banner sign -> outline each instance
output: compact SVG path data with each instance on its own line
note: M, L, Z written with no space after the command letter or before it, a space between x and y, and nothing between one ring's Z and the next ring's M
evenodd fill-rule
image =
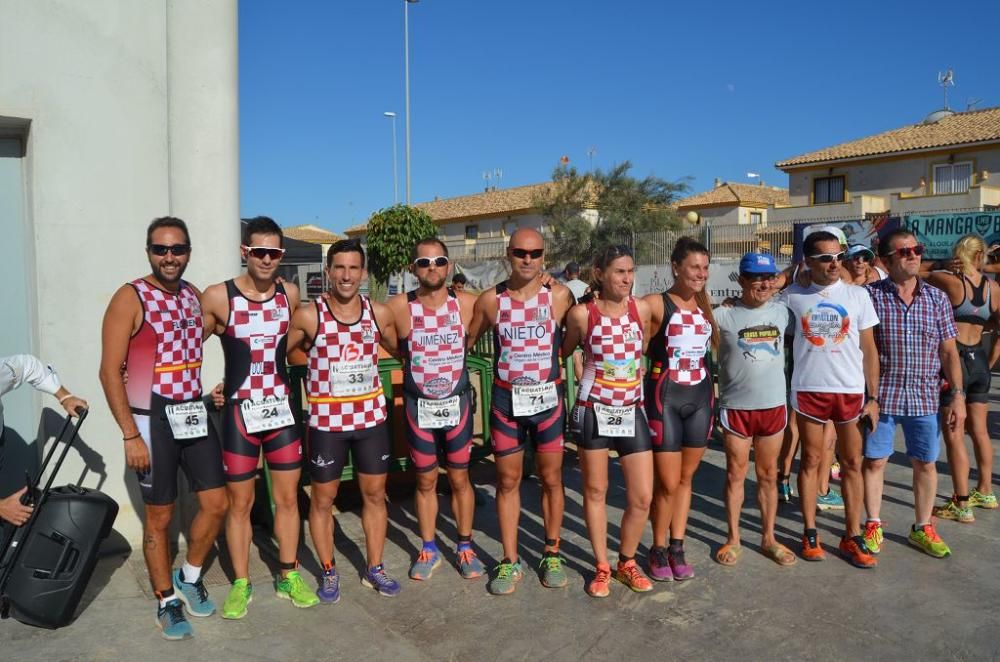
M793 260L797 263L803 259L802 248L806 230L814 227L831 226L838 228L844 233L849 244L861 244L871 247L877 245L879 239L892 230L899 227L900 219L882 214L869 214L863 219L847 221L821 222L806 222L794 224L794 249Z
M709 268L709 276L706 288L713 304L717 305L729 297L739 297L742 292L738 280L740 259L734 258L712 258ZM633 295L639 297L650 293L666 291L673 283L671 265L637 265L633 291ZM779 271L784 270L790 263L786 260L781 260L776 262Z
M962 236L969 234L978 234L983 238L987 246L1000 242L1000 212L973 212L964 214L912 215L905 217L905 225L927 249L923 258L938 260L950 257L953 247Z

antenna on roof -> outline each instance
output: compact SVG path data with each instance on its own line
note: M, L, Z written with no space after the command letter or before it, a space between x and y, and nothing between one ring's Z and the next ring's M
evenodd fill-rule
M484 189L486 192L490 191L490 181L492 177L492 173L489 171L483 171L482 177L486 183Z
M503 172L502 168L494 168L494 174L496 181L495 185L494 190L500 188L503 176Z
M593 158L597 151L596 146L590 146L587 151L587 154L589 158L589 168L592 173L593 171Z
M955 85L954 78L954 74L952 69L949 69L943 73L939 72L938 77L938 84L942 87L944 100L943 108L946 110L950 110L948 103L948 96L947 87Z
M967 101L966 111L970 111L975 110L975 106L983 102L982 98L969 98Z

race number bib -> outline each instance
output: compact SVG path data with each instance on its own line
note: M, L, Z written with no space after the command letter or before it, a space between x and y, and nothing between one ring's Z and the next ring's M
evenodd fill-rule
M174 438L176 440L193 439L207 436L207 411L203 402L199 401L185 403L166 406L165 412Z
M605 437L635 437L636 405L624 406L609 406L594 402L593 407L597 421L598 435Z
M460 418L459 395L443 399L435 400L419 398L417 403L418 407L418 426L423 429L439 429L457 426Z
M331 394L336 397L341 397L366 394L372 392L376 370L373 361L357 361L355 362L334 362L330 364L331 376Z
M512 385L513 416L528 416L556 407L558 395L555 381L541 384L521 385Z
M254 434L290 426L294 424L294 420L287 396L279 398L275 397L265 398L259 401L245 400L240 405L244 423L247 433Z

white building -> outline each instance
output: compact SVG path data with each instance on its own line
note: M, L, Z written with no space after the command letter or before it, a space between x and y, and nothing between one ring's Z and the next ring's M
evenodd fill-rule
M82 430L80 450L71 454L59 479L101 489L116 499L121 508L115 528L132 542L141 540L137 484L124 463L120 431L109 413L98 379L101 321L110 296L124 282L150 272L144 251L145 227L154 216L175 215L189 222L194 249L187 278L202 286L239 273L239 226L237 3L233 0L89 0L82 2L47 0L0 0L0 225L8 247L0 266L3 314L0 354L31 352L55 366L68 387L91 403L91 414ZM56 410L55 401L24 388L4 398L8 461L0 481L4 495L18 486L17 462L39 451L32 445L43 408ZM207 382L223 373L218 343L212 341L204 365ZM59 412L45 416L42 434L49 434Z

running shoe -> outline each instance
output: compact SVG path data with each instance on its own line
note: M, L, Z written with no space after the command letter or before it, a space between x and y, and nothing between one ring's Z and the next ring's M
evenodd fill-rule
M876 555L880 553L884 539L883 523L869 520L865 524L865 528L863 536L865 544L871 553Z
M831 510L843 510L845 506L842 496L835 490L831 487L825 495L821 494L817 495L817 507L820 511Z
M517 583L523 578L523 573L520 562L512 562L505 559L496 567L494 576L489 582L487 587L489 592L494 595L504 595L513 593L516 588Z
M603 563L597 565L594 579L587 585L587 592L591 597L600 598L608 597L610 591L609 587L611 575L610 564Z
M247 578L242 578L234 581L222 607L222 618L227 619L240 619L246 616L248 606L252 601L252 597L253 589Z
M802 557L807 561L823 561L825 558L825 552L820 545L818 535L811 536L807 535L803 535L802 540Z
M650 578L656 581L672 581L674 577L670 566L666 547L655 546L649 549L648 562L648 573Z
M790 484L785 481L780 481L778 484L778 497L780 502L786 503L790 503L792 498L792 490Z
M395 597L400 593L401 587L399 583L385 572L383 563L373 568L369 568L361 579L361 583L365 586L374 589L381 595L387 597Z
M642 571L634 559L632 559L623 564L619 561L615 574L615 579L635 592L646 592L652 590L653 586L650 580Z
M182 569L177 569L172 576L174 589L189 614L196 617L208 617L216 612L216 604L211 600L201 577L197 581L190 583L183 581Z
M945 558L951 554L951 550L944 542L937 533L933 523L926 524L916 530L911 530L908 539L910 544L920 549L929 555L936 558Z
M466 579L472 579L477 578L485 574L485 568L482 562L478 558L474 550L470 548L457 552L457 566L462 577Z
M166 640L179 640L194 637L193 629L184 614L184 607L180 599L175 598L168 601L164 607L158 607L156 621L157 626L161 629L162 635Z
M569 581L567 576L563 567L563 559L556 553L551 555L544 555L540 562L539 567L542 573L541 578L542 585L549 588L561 588L567 586Z
M841 538L839 549L842 555L849 563L855 567L865 569L874 568L877 564L877 560L867 547L862 536L858 535L849 537L845 536Z
M433 572L442 564L441 555L436 551L431 551L426 549L422 549L417 558L411 566L409 573L409 577L414 580L421 581L425 581L431 579Z
M839 480L841 477L841 468L840 463L835 461L831 466L830 473L830 480Z
M970 493L968 505L971 507L976 507L986 509L997 509L999 504L997 497L994 493L983 493L974 488Z
M306 608L314 606L319 603L320 599L315 592L308 588L305 582L297 570L291 570L284 579L280 579L276 585L276 593L279 598L291 600L292 604L298 608Z
M683 548L667 548L668 562L674 581L680 581L692 578L696 575L693 566L686 563L685 554Z
M959 507L952 497L943 505L934 509L933 513L936 518L957 521L961 523L974 523L975 517L970 506L963 508Z
M320 582L316 592L317 596L322 603L333 604L338 602L340 598L339 583L339 575L335 566L324 570L320 577Z

